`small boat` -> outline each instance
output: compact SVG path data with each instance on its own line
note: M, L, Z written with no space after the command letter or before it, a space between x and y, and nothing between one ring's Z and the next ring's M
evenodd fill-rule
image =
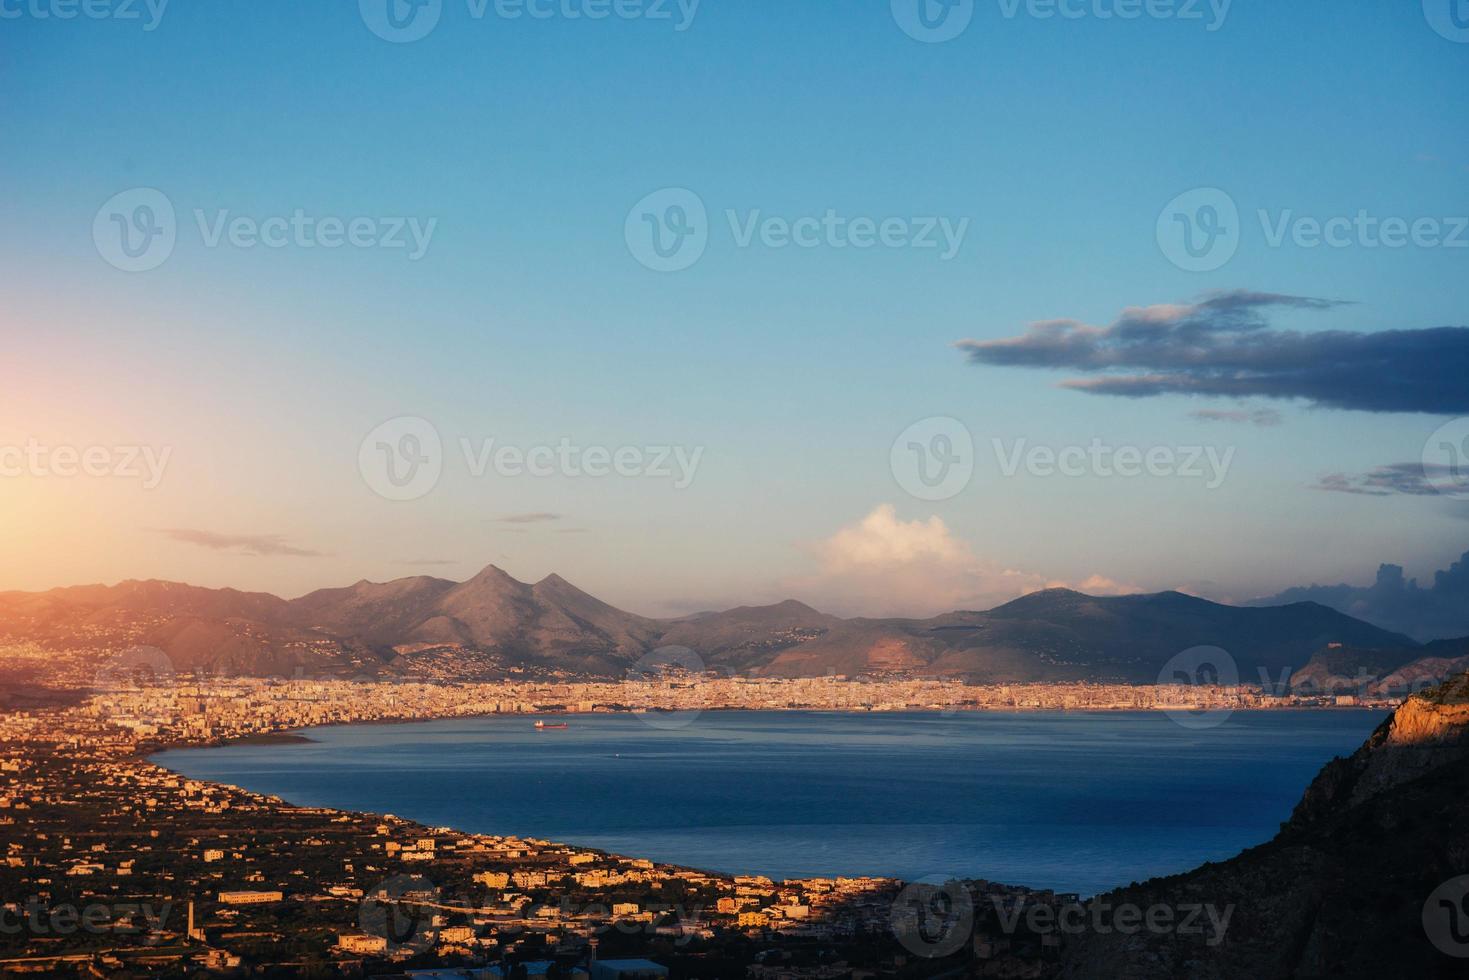
M543 720L538 720L534 723L534 727L539 730L545 730L550 729L555 730L566 729L570 726L565 722L555 723L549 723Z

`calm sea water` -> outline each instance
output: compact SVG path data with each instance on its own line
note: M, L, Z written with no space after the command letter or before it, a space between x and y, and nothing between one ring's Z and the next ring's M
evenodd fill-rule
M849 874L978 878L1087 894L1229 856L1273 836L1323 762L1354 750L1384 716L1368 711L1272 711L1235 714L1219 727L1192 731L1160 713L902 714L711 712L666 729L632 715L572 716L568 731L536 731L525 716L311 729L312 744L243 745L162 753L157 761L188 776L231 783L301 804L380 812L475 832L536 836L705 869L776 877Z

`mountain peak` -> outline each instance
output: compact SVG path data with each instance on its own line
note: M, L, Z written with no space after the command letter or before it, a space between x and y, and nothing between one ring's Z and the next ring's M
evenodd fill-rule
M524 584L496 565L488 564L479 572L465 583L487 583L510 584L519 586Z

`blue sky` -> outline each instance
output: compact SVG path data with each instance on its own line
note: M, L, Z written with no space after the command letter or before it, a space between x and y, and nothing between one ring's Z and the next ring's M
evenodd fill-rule
M1189 302L1210 291L1238 289L1354 301L1332 311L1279 310L1276 329L1377 331L1464 325L1469 248L1271 247L1256 214L1449 220L1469 213L1469 136L1462 111L1469 47L1435 33L1418 4L1233 3L1224 19L1136 18L1045 18L977 2L969 28L946 43L921 43L899 29L889 4L701 3L686 31L670 19L507 19L448 0L432 33L401 45L373 35L355 4L169 3L159 21L40 17L41 0L0 21L6 221L0 235L14 381L0 396L0 442L170 447L167 476L153 489L127 478L72 480L32 472L0 482L19 561L2 569L0 589L155 576L282 591L421 572L457 577L491 561L528 580L554 571L638 611L665 612L796 594L844 611L990 599L1011 582L1190 588L1240 598L1307 581L1365 580L1384 559L1425 575L1469 547L1469 520L1445 496L1340 494L1312 488L1323 478L1411 460L1452 413L1341 411L1290 399L1110 398L1057 388L1068 372L969 364L954 342L1018 337L1032 321L1067 317L1105 327L1126 307ZM503 443L702 447L697 477L684 489L658 477L473 476L457 448L459 438ZM739 248L724 213L968 220L961 250L950 260L920 248ZM990 442L1235 448L1220 487L1181 477L1003 476ZM263 220L301 210L312 217L436 220L428 249L209 247L193 212ZM358 472L358 445L377 424L403 415L430 419L446 444L442 478L417 500L385 501ZM623 235L629 208L662 188L691 189L709 211L709 248L690 269L659 274L638 263ZM1223 189L1241 211L1239 250L1221 269L1189 273L1168 261L1154 227L1173 197L1201 186ZM91 231L104 201L136 187L159 189L177 211L177 246L157 269L127 273L103 260ZM973 480L937 502L907 494L889 464L892 441L914 421L938 416L958 418L976 442ZM1279 411L1280 425L1197 421L1190 411Z

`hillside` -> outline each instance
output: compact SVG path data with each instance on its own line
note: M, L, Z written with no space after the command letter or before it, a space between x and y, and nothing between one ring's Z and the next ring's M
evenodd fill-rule
M1469 955L1469 942L1457 942L1449 930L1449 910L1430 900L1447 883L1465 874L1469 843L1469 674L1406 700L1351 757L1331 761L1316 778L1277 837L1230 860L1099 896L1096 901L1176 908L1193 902L1235 907L1223 941L1211 945L1202 937L1142 930L1130 935L1092 930L1071 939L1064 952L1061 975L1072 978L1256 977L1463 977L1463 960L1446 955L1441 945ZM1438 946L1425 933L1432 927Z
M1171 657L1193 646L1219 646L1233 655L1243 682L1277 681L1286 670L1301 670L1313 655L1333 642L1353 649L1398 651L1396 658L1377 665L1385 672L1417 658L1415 642L1316 604L1241 609L1173 592L1097 598L1059 588L1031 594L986 612L958 611L927 619L839 619L793 601L657 621L615 608L554 575L530 585L491 565L464 583L424 576L320 590L290 601L268 595L147 581L0 595L0 635L8 642L37 642L58 650L115 651L135 644L161 647L179 670L278 676L428 676L440 679L490 679L518 671L621 678L638 659L663 646L688 647L712 670L774 676L885 675L942 677L978 682L1084 681L1153 683Z

